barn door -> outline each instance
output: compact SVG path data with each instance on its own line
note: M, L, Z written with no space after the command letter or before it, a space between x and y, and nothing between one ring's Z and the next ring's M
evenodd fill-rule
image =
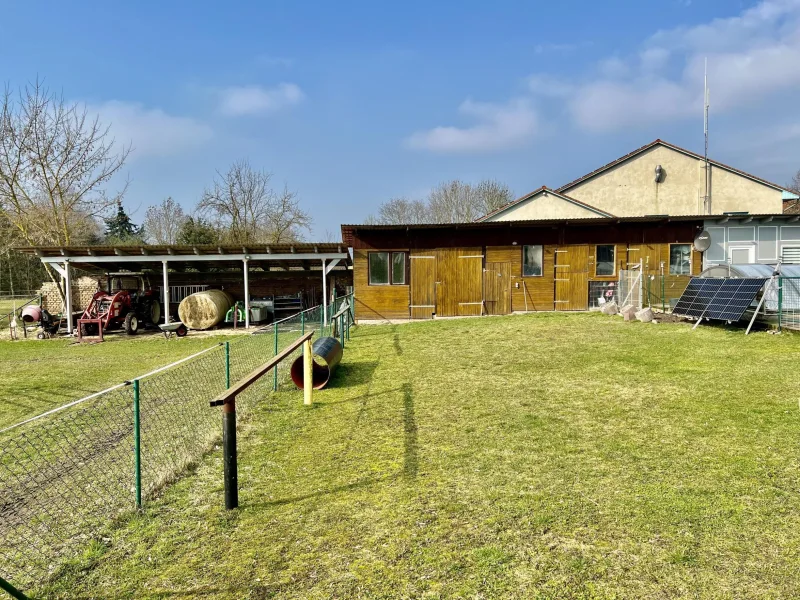
M445 317L454 316L477 315L482 314L483 302L483 256L481 248L445 248L436 250L437 261L436 272L436 315Z
M463 316L478 316L483 314L484 307L483 280L483 254L481 248L461 248L458 252L458 315Z
M412 251L410 257L410 315L412 319L431 319L436 309L436 287L437 259L435 251L423 250Z
M510 314L511 310L511 262L499 262L497 263L487 263L484 273L484 297L487 314L494 315Z
M555 309L565 311L588 310L588 286L589 246L583 245L579 246L564 246L555 250Z

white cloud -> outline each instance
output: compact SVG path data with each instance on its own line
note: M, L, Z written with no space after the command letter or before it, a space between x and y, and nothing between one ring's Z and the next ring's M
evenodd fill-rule
M240 116L264 114L274 112L301 102L305 96L301 89L294 83L281 83L271 89L256 85L233 87L226 88L220 92L220 111L226 116Z
M537 74L528 77L527 82L531 93L540 96L558 98L569 97L575 89L575 85L564 80L545 74Z
M734 17L714 20L707 24L658 32L648 40L639 54L626 60L611 58L599 63L597 77L579 84L570 103L571 114L579 126L588 130L605 131L702 115L702 99L704 59L708 58L709 85L713 110L721 112L756 103L773 94L799 90L800 81L800 0L766 0ZM677 73L670 72L671 63L677 67Z
M417 132L410 136L406 141L407 147L445 153L469 153L499 151L519 146L528 140L535 134L537 127L537 116L529 102L522 99L516 99L504 104L480 103L467 100L459 108L460 113L477 121L476 125L468 127L440 126L430 130Z
M187 150L207 141L214 135L211 127L193 118L170 115L159 108L147 108L138 103L114 100L95 105L86 106L91 114L98 114L103 125L110 127L110 134L120 144L132 144L134 150L129 160L135 160L148 156L168 156Z

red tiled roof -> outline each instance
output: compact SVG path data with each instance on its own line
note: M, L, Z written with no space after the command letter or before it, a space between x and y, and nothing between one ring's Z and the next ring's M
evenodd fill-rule
M633 157L658 145L661 145L700 160L704 160L703 156L660 139L656 140L597 169L557 189L556 192L561 192L574 186ZM714 166L727 170L731 172L779 190L786 190L786 188L758 177L716 161L709 159L709 163Z
M586 203L566 195L556 190L551 189L546 186L543 186L517 199L505 204L477 219L475 222L483 222L491 217L500 213L517 204L529 199L542 191L547 191L570 202L574 203L600 215L610 217L615 216L605 211L603 211Z

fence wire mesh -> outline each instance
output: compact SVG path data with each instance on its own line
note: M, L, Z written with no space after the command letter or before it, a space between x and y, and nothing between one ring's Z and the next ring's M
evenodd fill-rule
M315 307L203 351L166 368L125 383L37 418L0 431L0 575L20 588L29 587L55 576L65 563L81 554L86 545L113 525L114 520L136 508L135 398L139 411L141 497L146 501L211 448L221 436L221 412L209 407L209 401L282 350L306 332L315 331L314 339L336 333L344 338L349 331L351 311L346 311L337 330L331 319L346 303L352 307L352 295L335 299L327 309L327 320L322 307ZM292 361L303 353L301 347L236 399L239 422L245 422L255 405L287 380Z
M800 330L800 277L788 277L782 276L778 278L777 294L777 298L772 297L768 297L766 301L767 305L767 311L775 310L777 314L778 328L784 329Z

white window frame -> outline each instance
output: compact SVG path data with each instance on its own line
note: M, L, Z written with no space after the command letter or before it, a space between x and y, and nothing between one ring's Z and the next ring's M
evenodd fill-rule
M800 242L800 235L796 237L792 238L784 237L784 231L788 231L791 230L800 233L800 226L788 226L782 225L780 228L780 240L788 242Z
M745 242L741 243L728 244L728 249L727 262L732 265L734 264L732 261L732 252L736 250L747 250L749 253L749 259L747 264L755 263L755 245L751 243L749 244Z
M726 227L719 226L717 227L707 227L706 229L711 236L712 244L716 242L715 230L721 231L721 247L722 255L718 258L709 258L706 251L703 258L706 262L715 264L726 262L726 251L727 237L726 233L727 229Z
M780 243L778 227L776 226L758 226L758 247L756 253L756 260L777 260L780 249L779 250ZM775 237L774 242L775 248L775 252L773 256L761 256L762 241L761 238L761 230L771 229L775 230Z
M737 243L735 244L753 242L756 240L756 226L729 226L728 229L727 238L729 243ZM749 239L745 239L733 240L730 233L737 230L750 230L752 234Z

